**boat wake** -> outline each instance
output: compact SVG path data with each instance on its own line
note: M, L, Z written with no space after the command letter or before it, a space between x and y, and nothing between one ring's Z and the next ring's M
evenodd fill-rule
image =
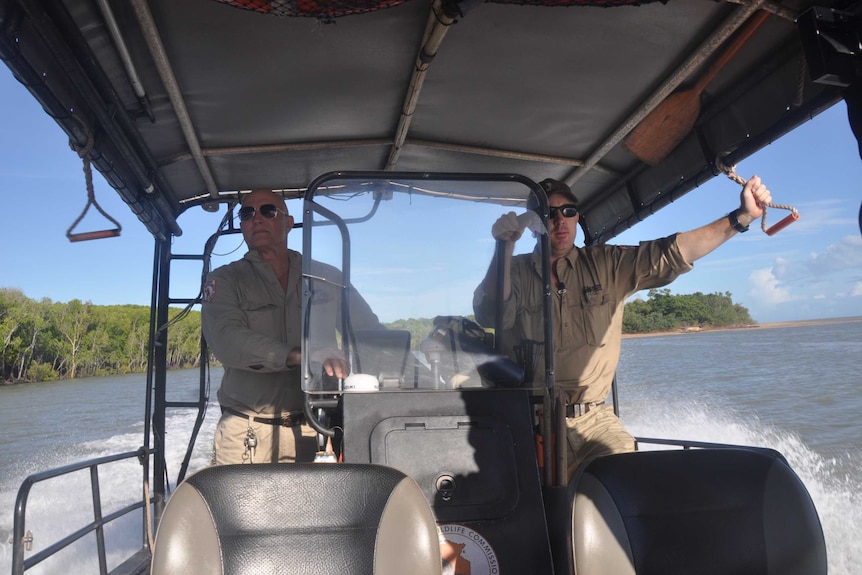
M26 530L33 534L33 548L29 557L94 520L89 471L85 470L38 483L32 489L28 500ZM140 445L144 425L140 423L124 433L108 437L103 440L84 442L17 466L14 482L0 486L0 573L10 573L12 565L13 514L19 483L30 474L93 458L136 450ZM142 468L135 458L111 464L99 470L99 486L101 494L103 516L141 499ZM28 570L28 575L99 574L99 566L95 534L89 534L55 555ZM144 546L141 511L137 510L107 525L104 534L108 571L114 568ZM210 409L197 443L197 447L189 466L189 474L208 465L217 410ZM176 438L183 437L193 425L195 413L188 410L174 413L166 419L167 433ZM181 444L173 443L178 449L167 454L167 467L173 483L184 456Z
M862 486L860 462L847 454L823 456L805 445L797 436L747 416L744 421L737 415L694 402L644 402L629 407L622 418L630 431L637 436L701 441L772 447L782 453L806 485L819 512L827 543L829 572L834 575L852 575L862 560L862 508L860 501ZM27 509L28 521L27 528L34 536L33 553L93 520L88 472L79 472L60 480L50 480L34 486ZM90 458L138 449L142 425L103 440L83 443L27 465L26 474ZM109 472L99 472L104 514L140 499L141 468L135 460L117 463ZM91 534L27 572L35 575L98 574L95 537ZM109 525L105 530L108 570L112 569L143 546L140 510ZM0 572L10 573L12 558L12 513L18 486L2 485L0 493ZM211 408L198 440L198 447L190 463L189 474L208 465L218 409ZM177 437L191 428L195 414L189 411L175 413L167 419L167 432ZM170 476L175 478L184 454L180 448L168 454L167 462Z
M695 402L681 400L677 402L644 402L629 406L627 411L621 414L627 429L636 436L653 438L676 439L753 446L769 447L781 452L808 489L820 517L827 545L828 570L831 575L854 575L862 561L862 462L848 453L825 456L816 452L808 446L794 433L779 429L747 414L744 421L736 414Z

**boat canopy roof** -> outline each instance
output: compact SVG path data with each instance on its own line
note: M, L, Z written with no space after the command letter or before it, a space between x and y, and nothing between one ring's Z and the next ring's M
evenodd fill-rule
M23 82L158 240L182 233L175 218L191 206L211 209L240 190L271 188L297 198L322 173L345 170L391 170L521 174L537 181L550 177L569 183L580 202L586 243L606 241L719 173L716 160L732 165L841 99L843 80L830 62L806 63L806 50L825 50L807 37L804 29L828 26L844 2L822 0L819 16L808 1L616 0L457 1L381 0L322 2L315 0L11 0L0 5L2 59ZM634 145L628 135L673 93L693 98L694 115L684 116L681 105L671 107L666 119L683 124L679 143L658 158L644 159L644 150L658 149L673 132L665 124Z

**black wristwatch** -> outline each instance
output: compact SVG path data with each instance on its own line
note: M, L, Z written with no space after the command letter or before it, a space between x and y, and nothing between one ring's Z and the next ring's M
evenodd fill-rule
M734 229L738 232L743 233L749 230L749 226L742 226L738 219L738 209L731 211L728 215L729 222Z

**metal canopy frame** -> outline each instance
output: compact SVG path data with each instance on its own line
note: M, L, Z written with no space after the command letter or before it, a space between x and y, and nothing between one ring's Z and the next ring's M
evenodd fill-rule
M483 3L458 11L413 0L375 12L346 16L327 23L310 18L285 18L243 10L215 0L131 0L6 0L0 8L3 25L0 44L1 57L78 145L89 128L96 137L90 159L157 239L182 233L175 218L194 205L211 209L221 193L261 187L302 191L318 174L340 170L374 170L520 173L537 181L550 176L567 181L581 201L586 243L604 242L716 175L715 157L727 154L737 162L841 99L842 89L809 80L795 19L813 5L808 1L766 2L675 1L609 8L583 5L560 7ZM647 166L622 147L626 135L673 91L686 86L756 9L771 12L768 20L704 91L702 112L690 134L659 165ZM820 3L828 8L853 8L838 1Z

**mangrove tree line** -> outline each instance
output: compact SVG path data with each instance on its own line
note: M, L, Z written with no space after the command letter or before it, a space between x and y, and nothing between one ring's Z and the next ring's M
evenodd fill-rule
M148 306L132 305L101 306L75 299L65 303L43 299L39 301L29 299L18 289L0 288L0 382L39 381L114 374L135 373L146 371L150 313ZM200 360L200 313L192 311L188 316L170 327L168 342L168 360L170 369L197 366ZM171 318L182 310L170 309Z
M142 372L146 370L150 312L148 306L132 305L101 306L75 299L65 303L30 299L17 289L0 287L0 382L47 381L57 379ZM749 325L753 322L746 307L733 303L731 293L672 295L667 288L650 290L646 299L637 299L626 304L623 321L623 333L664 332L693 327L707 328ZM198 366L200 362L200 311L193 310L186 316L170 326L168 341L168 368L175 369ZM418 350L421 342L432 330L433 318L410 318L388 323L387 328L410 330L413 350ZM182 310L171 308L170 314L173 320Z

